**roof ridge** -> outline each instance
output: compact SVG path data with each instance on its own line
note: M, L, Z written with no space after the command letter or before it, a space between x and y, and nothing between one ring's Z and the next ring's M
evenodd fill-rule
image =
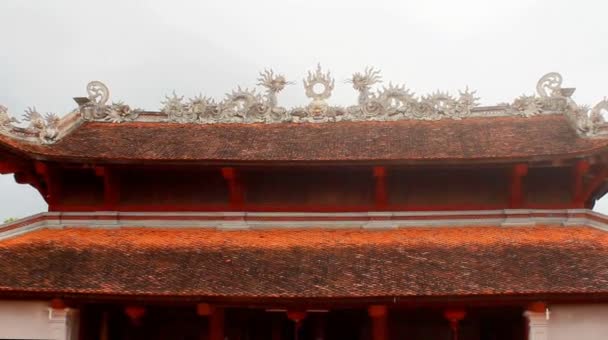
M134 109L122 102L108 103L110 92L107 86L99 81L92 81L87 86L88 96L74 98L79 107L61 120L54 114L41 115L35 108L27 108L24 120L30 122L27 127L14 126L17 120L9 116L7 108L0 105L0 133L19 139L44 144L51 144L58 141L82 121L96 121L118 123L128 121L212 124L221 123L253 123L272 124L288 122L327 123L341 121L377 121L463 119L469 117L519 116L528 117L539 115L560 113L565 115L576 132L582 137L608 136L608 125L601 114L608 109L608 102L606 98L592 108L576 104L571 98L575 88L562 88L562 76L555 72L548 73L539 80L536 87L537 95L523 95L517 98L513 102L484 107L478 106L476 92L468 89L459 92L458 99L445 92L439 91L417 97L403 85L388 84L374 91L372 87L381 82L380 72L370 66L361 73L355 73L348 81L359 94L358 104L346 107L331 105L327 102L334 88L335 79L318 65L314 72L309 72L303 82L306 94L312 101L306 106L287 109L278 105L277 96L289 83L283 75L267 70L261 73L257 84L263 88L262 92L239 87L226 95L220 102L200 95L186 100L174 92L172 96L166 96L160 113Z

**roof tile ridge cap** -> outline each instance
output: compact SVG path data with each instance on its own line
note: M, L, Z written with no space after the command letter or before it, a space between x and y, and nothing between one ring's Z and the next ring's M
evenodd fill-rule
M83 118L79 110L74 110L61 118L58 124L59 130L58 135L55 140L53 144L46 144L49 146L60 141L64 137L76 130L86 122Z
M0 139L0 144L8 145L10 148L20 150L30 154L31 150L23 146L26 144L44 146L49 146L56 143L85 122L79 110L75 109L57 120L55 126L57 134L47 142L43 141L35 132L28 131L28 128L13 126L12 130L0 129L0 136L3 136L16 143L14 145L4 142ZM46 128L45 126L42 130Z

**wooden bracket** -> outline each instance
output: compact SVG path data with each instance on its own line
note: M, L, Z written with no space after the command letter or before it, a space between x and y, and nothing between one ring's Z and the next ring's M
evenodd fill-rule
M591 199L594 193L605 181L608 176L608 166L605 166L600 169L585 188L582 194L581 201L583 205Z
M21 164L14 162L3 160L1 161L0 162L0 174L7 174L19 172L24 170L25 167Z
M47 188L42 193L45 200L49 205L50 210L52 210L52 206L56 204L60 194L60 181L58 177L56 172L51 169L46 163L37 160L34 164L34 171L36 175L40 177L43 181L38 181L38 185L42 188Z

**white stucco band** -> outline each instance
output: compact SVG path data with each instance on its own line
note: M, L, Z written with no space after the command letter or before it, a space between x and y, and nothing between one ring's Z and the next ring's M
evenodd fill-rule
M548 323L548 340L570 340L574 339L589 340L603 340L608 339L608 304L598 304L594 305L549 305L550 315ZM533 340L537 339L529 338Z
M524 314L528 321L528 340L549 340L548 333L548 321L545 313L541 312L536 312L526 311Z
M0 339L38 339L61 340L73 340L77 339L78 329L78 311L73 309L68 309L56 310L50 309L48 301L22 301L0 300Z

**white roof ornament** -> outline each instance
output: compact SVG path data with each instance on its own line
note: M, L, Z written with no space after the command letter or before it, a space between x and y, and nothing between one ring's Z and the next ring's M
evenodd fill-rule
M59 134L58 123L59 125L59 118L56 114L48 113L43 117L34 107L26 109L23 120L30 122L26 130L33 134L37 135L41 143L46 144L51 144L56 140Z
M19 123L19 122L16 118L9 116L7 107L0 105L0 131L8 132L12 130L13 128L13 124L15 123Z
M563 77L557 72L546 73L536 84L536 95L522 95L510 103L493 106L479 107L476 92L467 87L456 96L440 91L417 96L404 85L390 83L381 87L382 79L380 71L372 67L367 67L361 72L354 73L347 81L358 94L356 105L344 107L328 104L335 87L335 79L318 64L303 80L304 93L310 100L309 105L287 109L280 106L278 96L287 86L294 84L271 69L263 70L257 79L257 88L250 89L239 87L228 93L221 102L201 95L188 99L174 93L163 100L160 112L145 112L131 107L121 102L109 103L110 92L107 86L99 81L92 81L86 86L87 96L74 98L79 105L78 109L61 121L55 114L42 115L33 108L27 110L24 119L30 124L26 127L16 126L19 122L9 115L7 108L0 105L0 133L43 144L53 143L62 137L79 120L118 123L132 121L209 124L224 123L252 123L269 124L286 122L301 123L314 123L348 121L379 121L461 119L471 117L516 116L526 117L548 114L562 114L566 116L579 134L586 137L601 136L608 137L608 124L604 117L608 112L608 99L602 100L592 108L576 104L572 98L575 88L562 88Z
M74 98L79 105L79 110L81 115L84 120L102 121L106 121L114 123L119 123L125 121L133 121L137 116L139 111L131 110L130 106L127 105L122 102L114 102L110 105L106 105L110 97L110 91L106 85L99 81L91 81L86 87L88 95L86 98Z
M96 105L101 106L106 104L109 98L110 93L108 87L100 81L92 81L87 84L87 91L89 100Z
M550 72L542 77L537 83L537 87L536 88L537 92L541 98L557 97L561 97L561 91L562 77L559 73L555 72Z

